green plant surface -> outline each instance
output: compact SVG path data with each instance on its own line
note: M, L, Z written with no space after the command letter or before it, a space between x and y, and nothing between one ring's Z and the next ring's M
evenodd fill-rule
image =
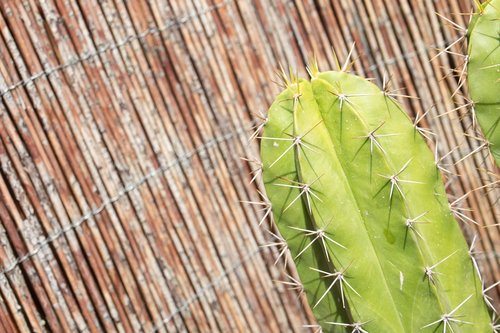
M471 98L474 104L474 108L477 119L485 138L489 143L490 149L497 165L500 166L500 50L500 0L491 0L479 5L478 11L473 15L468 30L468 85Z
M418 130L392 95L360 77L342 72L318 72L312 69L312 81L294 79L286 82L286 88L270 107L261 140L261 155L266 193L272 205L273 217L293 257L307 298L324 332L491 332L489 314L483 299L481 283L460 228L450 210L440 173L434 162L434 157Z

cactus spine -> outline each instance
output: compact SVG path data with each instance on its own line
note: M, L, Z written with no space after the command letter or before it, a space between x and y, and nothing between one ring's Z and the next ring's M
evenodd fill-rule
M261 155L266 193L271 203L274 220L294 259L306 296L324 332L491 332L488 310L484 302L480 279L458 225L450 211L442 180L432 153L416 127L390 93L359 77L343 72L319 72L314 64L310 69L311 81L291 77L285 81L286 87L271 106L261 139Z
M470 94L477 119L497 165L500 166L500 47L500 0L490 0L482 4L478 3L478 10L472 17L471 22L467 31L468 43L468 54L467 58L468 68L468 85Z

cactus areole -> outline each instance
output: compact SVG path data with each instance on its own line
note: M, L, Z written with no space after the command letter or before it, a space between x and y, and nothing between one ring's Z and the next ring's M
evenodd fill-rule
M286 88L271 105L261 139L261 155L266 193L272 205L273 218L294 259L304 292L323 332L423 332L470 332L479 333L492 331L488 310L483 299L482 287L476 264L469 254L469 248L450 209L440 174L431 151L419 131L390 93L360 77L343 72L319 72L312 67L310 80L286 79Z
M470 95L478 122L482 130L483 135L487 141L497 165L500 166L500 0L490 0L480 5L477 11L472 17L468 30L468 54L467 58L468 76L468 83Z

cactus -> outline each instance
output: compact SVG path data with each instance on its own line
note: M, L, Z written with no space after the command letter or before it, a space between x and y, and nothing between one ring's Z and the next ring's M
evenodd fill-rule
M473 107L478 122L487 141L497 165L500 166L500 53L500 0L490 0L482 4L478 3L478 11L472 16L470 24L467 30L468 48L467 64L469 93L473 103Z
M323 332L492 332L490 320L477 267L459 227L450 210L442 180L432 154L421 134L421 130L407 115L387 89L382 90L363 78L347 73L345 65L340 71L319 72L314 63L309 69L311 81L291 76L285 79L285 88L271 105L261 138L261 154L264 185L280 235L275 235L281 245L285 241L296 266L301 281L287 282L304 292Z

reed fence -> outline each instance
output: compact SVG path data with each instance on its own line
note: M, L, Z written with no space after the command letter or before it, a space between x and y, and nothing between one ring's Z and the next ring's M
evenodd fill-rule
M477 235L474 253L487 285L500 280L499 204L498 174L480 141L463 135L471 124L464 108L449 112L467 101L465 85L451 98L459 84L455 69L463 59L448 54L429 60L461 34L437 15L436 11L465 27L473 2L468 0L365 0L361 1L323 0L147 0L1 0L0 11L0 332L304 332L315 319L294 291L279 283L286 275L281 264L274 265L280 249L264 246L272 240L267 223L259 206L245 203L258 200L259 181L250 184L252 164L240 159L258 157L258 143L247 139L279 89L272 81L280 64L296 68L304 77L306 60L315 52L322 70L335 67L334 49L342 60L354 43L354 71L379 83L390 76L393 89L405 88L404 93L421 98L401 100L414 117L430 110L420 123L435 132L439 140L431 144L452 174L446 180L451 203L479 226L466 219L463 228L470 242ZM497 302L500 298L498 287L489 293Z

